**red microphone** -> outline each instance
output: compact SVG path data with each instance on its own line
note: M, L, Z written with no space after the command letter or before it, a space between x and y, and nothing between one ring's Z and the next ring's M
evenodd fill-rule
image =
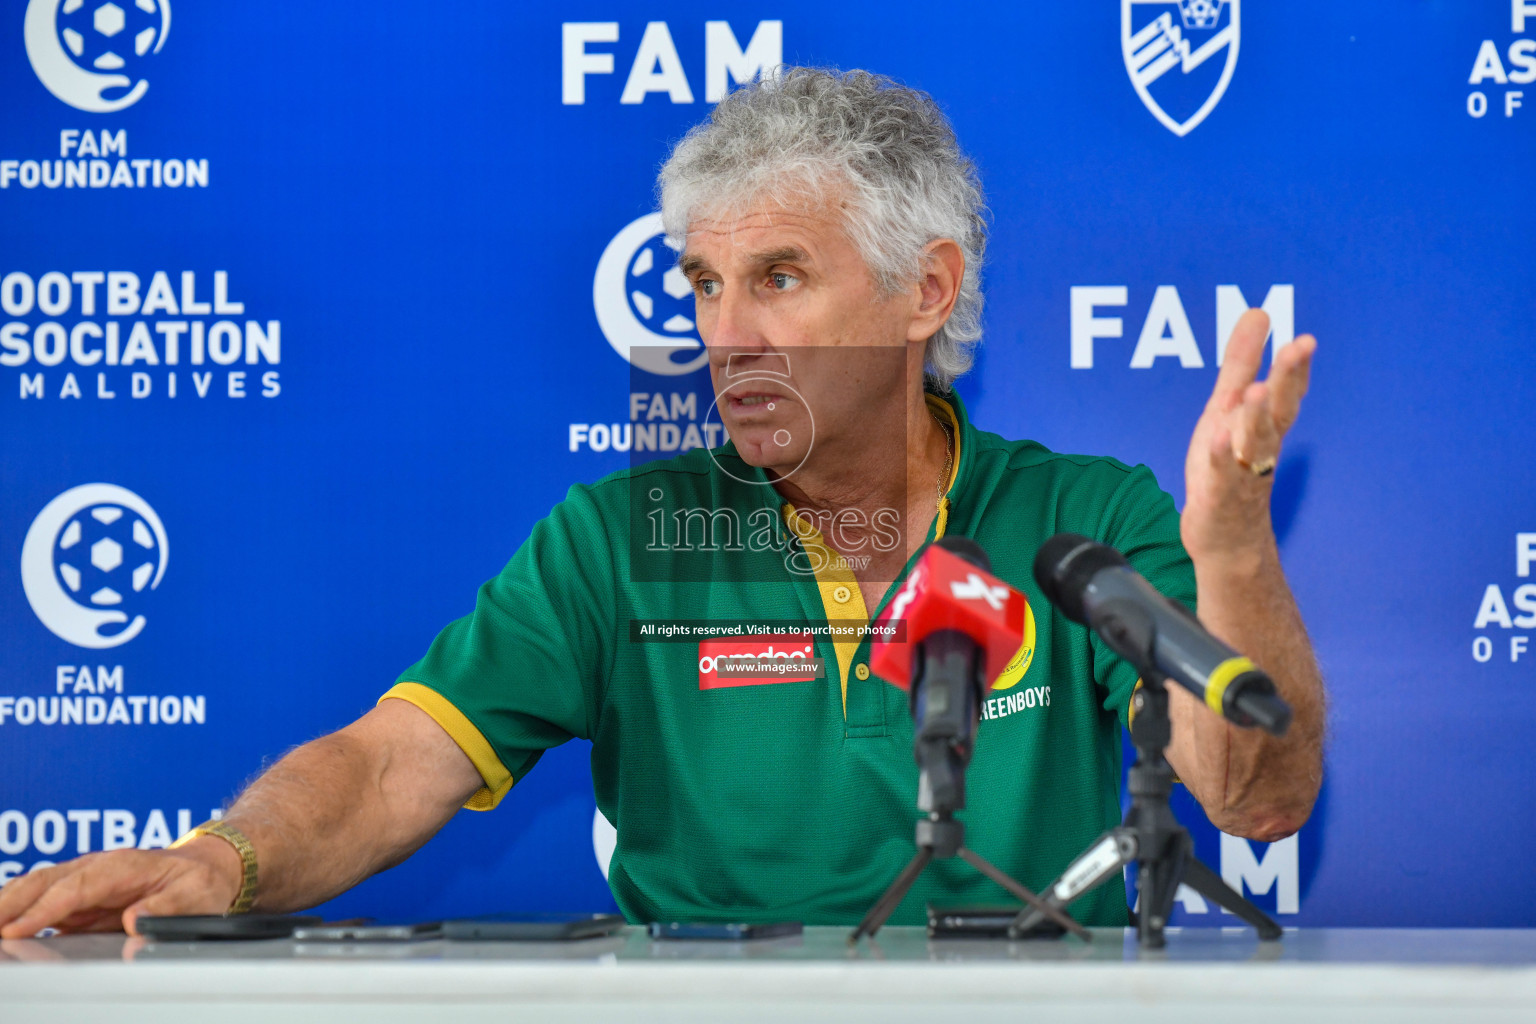
M936 631L951 630L966 634L984 653L984 671L986 684L998 678L1023 642L1027 599L1023 594L989 573L989 560L978 544L965 537L945 537L931 545L914 567L908 579L877 622L870 664L873 673L904 690L910 688L914 656L925 639ZM899 621L905 630L894 628ZM900 642L893 638L905 634Z

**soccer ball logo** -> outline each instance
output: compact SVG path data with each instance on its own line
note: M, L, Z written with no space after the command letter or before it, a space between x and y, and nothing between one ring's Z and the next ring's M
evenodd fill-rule
M1196 29L1214 29L1226 0L1179 0L1180 13L1185 28Z
M155 511L133 492L111 484L92 484L74 488L52 500L32 523L23 546L22 567L23 587L36 615L53 633L80 647L101 648L117 646L135 637L145 625L145 616L137 613L146 592L155 589L163 576L168 558L168 540L163 526Z
M694 294L691 284L676 264L677 254L662 234L643 244L630 264L628 272L629 289L628 296L632 311L651 329L667 335L696 338L694 319Z
M639 218L619 231L603 250L593 279L593 303L598 324L608 342L630 364L649 373L672 376L690 373L702 367L709 357L696 331L693 289L676 264L677 252L667 241L659 212Z
M42 83L60 100L79 109L94 112L109 112L122 109L139 100L148 88L148 82L137 73L140 65L163 47L172 19L168 0L30 0L25 19L25 41L29 60Z
M60 580L75 598L94 607L116 607L124 604L125 599L143 591L153 576L158 563L156 538L144 519L119 504L99 504L84 510L69 521L55 545L54 564Z

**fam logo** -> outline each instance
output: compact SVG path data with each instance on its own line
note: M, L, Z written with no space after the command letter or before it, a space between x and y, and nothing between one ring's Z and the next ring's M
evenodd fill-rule
M696 330L693 288L677 265L678 251L666 236L660 212L638 218L618 232L602 252L593 281L593 302L598 324L610 346L631 365L653 374L675 376L695 372L707 362L708 354Z
M1152 369L1160 358L1176 359L1183 369L1201 369L1207 365L1179 290L1175 285L1158 285L1155 290L1128 362L1131 369ZM1070 287L1070 366L1074 369L1093 369L1096 365L1096 340L1123 338L1125 327L1122 317L1097 316L1099 308L1122 307L1128 305L1130 290L1126 285L1087 285ZM1215 287L1214 362L1220 367L1232 332L1242 314L1251 306L1240 286L1226 283ZM1270 337L1274 352L1295 339L1295 289L1293 284L1270 285L1260 306L1270 319Z
M1239 0L1122 0L1121 42L1124 62L1134 88L1148 110L1175 135L1183 137L1205 120L1225 93L1237 63L1240 37ZM1224 56L1219 65L1211 59Z
M171 24L170 0L30 0L24 18L24 42L29 61L40 82L59 100L78 111L110 114L133 105L147 93L150 84L141 71L164 46ZM130 149L126 128L59 127L58 142L17 154L0 154L0 193L13 189L156 189L205 188L209 186L209 159L178 154L153 156Z
M758 21L744 47L727 21L705 21L703 34L704 100L716 104L727 95L731 82L743 84L761 75L774 75L783 60L783 22L778 20ZM695 91L667 21L649 21L642 32L617 102L622 105L641 105L653 94L666 95L672 104L694 104ZM589 45L614 44L620 42L620 22L564 22L561 34L561 93L563 105L585 105L588 101L589 76L615 76L615 52L589 49ZM613 90L603 88L601 99L612 102Z
M168 539L163 524L153 508L137 494L114 484L94 483L71 488L50 501L33 521L24 541L21 565L23 588L34 613L51 632L75 646L93 649L113 648L134 639L146 625L145 615L137 613L141 597L161 583L168 560Z
M172 21L169 0L121 0L117 2L88 2L84 0L30 0L25 16L24 34L26 51L32 67L42 84L58 99L79 110L95 113L112 113L136 103L150 87L148 81L139 74L140 65L163 48Z

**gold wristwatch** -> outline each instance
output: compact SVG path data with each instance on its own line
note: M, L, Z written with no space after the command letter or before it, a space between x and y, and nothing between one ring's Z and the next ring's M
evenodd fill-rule
M240 856L243 874L241 888L229 908L223 913L227 916L247 913L253 905L257 887L257 862L254 849L248 838L236 828L220 820L211 820L195 827L171 844L170 849L179 848L204 835L217 836L230 844Z

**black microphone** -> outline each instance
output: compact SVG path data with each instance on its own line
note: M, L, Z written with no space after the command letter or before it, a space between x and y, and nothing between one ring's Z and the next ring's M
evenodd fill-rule
M1283 736L1292 720L1292 709L1277 693L1273 681L1251 661L1211 635L1186 607L1164 596L1133 569L1118 550L1077 534L1061 533L1041 546L1034 563L1034 578L1046 597L1070 619L1094 629L1110 648L1132 663L1144 677L1152 671L1178 682L1218 714L1241 727L1258 727L1276 736Z
M914 753L920 769L918 807L927 812L948 812L965 807L965 769L971 757L985 683L986 648L978 639L959 629L944 628L914 638L910 682L910 707L914 720ZM984 571L990 571L990 559L975 541L962 537L944 537L934 544Z

